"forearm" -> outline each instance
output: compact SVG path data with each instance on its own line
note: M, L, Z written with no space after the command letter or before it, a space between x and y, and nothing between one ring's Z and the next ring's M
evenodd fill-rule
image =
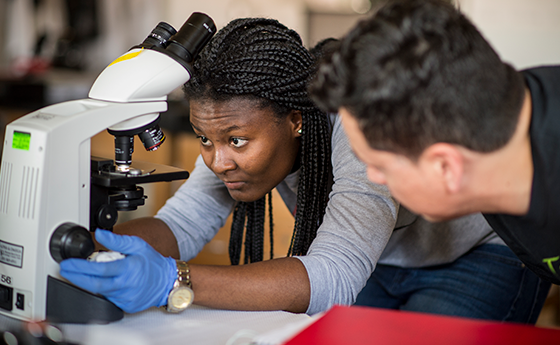
M231 266L217 266L191 265L191 278L195 295L195 304L221 309L240 310L283 310L291 312L306 312L310 298L310 285L306 270L302 263L297 258L282 258L245 265Z
M179 260L180 255L176 239L169 227L162 220L151 217L145 217L132 220L115 226L113 232L117 234L130 235L137 236L143 239L155 249L164 256L170 256Z

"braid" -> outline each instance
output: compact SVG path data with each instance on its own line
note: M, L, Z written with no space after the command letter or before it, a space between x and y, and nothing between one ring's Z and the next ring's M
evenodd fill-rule
M273 259L274 255L274 250L273 227L273 216L272 197L272 193L269 193L268 203L269 205L269 227L270 247L270 259Z
M323 219L330 187L331 165L330 131L327 116L316 108L307 93L307 87L314 73L315 59L303 45L300 36L275 20L260 18L235 19L216 34L194 62L191 80L183 88L189 100L202 100L225 101L240 96L259 100L263 106L270 106L278 117L284 117L293 110L299 110L302 114L302 132L299 164L301 168L297 197L297 207L293 234L288 255L305 255ZM234 211L229 249L231 264L239 264L244 227L246 230L244 263L263 260L265 198L254 202L239 202ZM273 257L272 211L271 194L269 193L269 203L271 258Z
M229 255L231 263L235 265L239 264L241 253L241 247L237 244L242 243L243 237L243 233L245 226L246 219L246 215L247 203L237 203L236 207L233 214L229 247Z
M317 114L313 119L307 119L304 123L304 131L302 134L302 169L298 187L298 200L295 220L296 222L289 254L296 255L305 255L309 246L315 237L317 229L323 217L328 199L329 186L328 182L330 175L331 168L330 161L330 145L316 145L315 143L326 142L330 144L330 133L326 119L322 114ZM305 130L307 127L309 131Z
M252 262L263 261L264 223L264 213L265 199L264 197L254 202L247 203L249 211L247 217L247 226L245 244L245 254L244 263L246 264Z

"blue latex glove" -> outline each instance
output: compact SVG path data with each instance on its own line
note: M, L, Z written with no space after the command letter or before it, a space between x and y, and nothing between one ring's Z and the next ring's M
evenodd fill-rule
M126 312L133 313L155 306L167 305L167 297L177 277L175 260L169 257L164 257L143 240L135 236L116 235L109 231L99 229L95 231L96 240L108 249L126 254L125 258L110 262L92 262L82 259L68 259L60 262L60 274L74 284L93 293L97 293L102 295Z

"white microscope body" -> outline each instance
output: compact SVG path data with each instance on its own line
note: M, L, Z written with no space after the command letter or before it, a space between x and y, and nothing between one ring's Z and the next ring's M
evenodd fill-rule
M172 27L167 41L155 28L142 46L134 48L117 59L101 73L90 90L88 99L65 102L46 107L26 115L9 124L6 128L0 173L0 313L17 319L39 321L53 319L60 322L74 322L111 321L123 316L99 316L100 320L95 320L96 316L80 317L65 311L67 304L80 304L77 300L64 301L68 296L66 290L54 292L52 284L61 282L58 261L73 256L70 251L85 252L91 251L87 244L78 244L76 248L52 248L56 230L68 224L90 230L91 159L90 138L103 130L124 131L143 127L157 122L160 113L167 110L167 95L190 79L189 64L216 31L211 18L195 12L177 33ZM181 42L185 35L196 43L195 52L188 51L186 58L175 54L192 42ZM122 161L116 170L126 178L130 165ZM70 242L80 234L63 234L63 241ZM97 309L94 304L75 307L79 309ZM157 48L146 43L149 39L160 42ZM181 45L171 52L166 51L172 44ZM79 289L67 283L61 283L71 289ZM109 302L99 296L93 297Z

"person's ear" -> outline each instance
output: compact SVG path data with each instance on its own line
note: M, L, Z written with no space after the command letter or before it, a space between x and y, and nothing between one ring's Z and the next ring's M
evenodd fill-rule
M437 143L428 147L422 154L421 158L436 175L443 184L445 188L449 193L454 194L460 191L461 188L465 170L465 161L463 156L459 149L454 145L446 143Z
M301 137L302 133L302 116L301 111L297 110L292 110L288 116L289 121L292 127L292 131L295 135L297 137Z

